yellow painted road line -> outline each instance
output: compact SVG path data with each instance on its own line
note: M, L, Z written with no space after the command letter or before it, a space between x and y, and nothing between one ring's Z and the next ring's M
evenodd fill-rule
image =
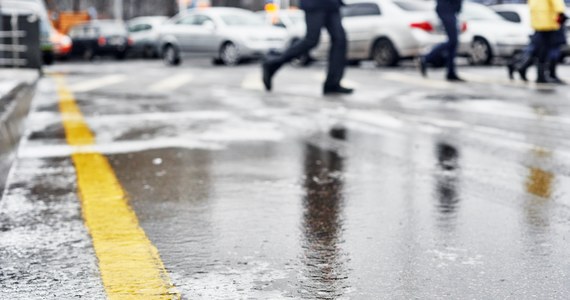
M181 297L174 287L156 249L152 244L139 224L136 214L128 204L127 196L106 157L99 153L89 153L73 154L72 158L77 172L78 188L81 200L83 218L93 241L94 248L98 259L100 272L105 290L109 299L180 299ZM95 142L94 136L88 127L71 92L66 86L63 76L55 76L60 101L59 105L62 116L68 144L77 147L87 147Z

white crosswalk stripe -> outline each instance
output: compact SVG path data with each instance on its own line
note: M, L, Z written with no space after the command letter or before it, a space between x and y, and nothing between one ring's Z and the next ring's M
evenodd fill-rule
M104 87L121 83L127 80L127 76L122 74L118 75L112 75L103 77L74 84L69 88L74 92L86 92L98 89Z
M149 91L156 92L166 92L175 90L181 87L190 82L194 79L193 75L185 73L181 74L177 74L166 78L154 84L149 87Z

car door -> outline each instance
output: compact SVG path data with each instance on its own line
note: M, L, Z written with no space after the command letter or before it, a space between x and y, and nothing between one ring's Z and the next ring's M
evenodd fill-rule
M196 15L195 24L198 29L194 38L195 47L197 52L207 53L211 53L218 50L218 41L219 37L216 33L217 27L213 19L205 15L198 14Z
M371 42L374 38L375 27L378 27L378 22L381 21L381 9L377 3L369 2L350 4L343 9L343 24L347 35L348 47L348 56L350 59L367 58L371 46Z
M199 52L199 47L196 41L199 36L200 36L202 28L201 26L197 25L198 22L196 14L190 14L183 17L176 22L172 27L173 32L171 32L175 37L179 44L181 51L186 52Z

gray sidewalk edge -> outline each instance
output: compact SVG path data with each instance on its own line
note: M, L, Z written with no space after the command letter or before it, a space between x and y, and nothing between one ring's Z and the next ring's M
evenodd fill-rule
M32 100L35 93L35 88L39 79L40 74L33 76L29 76L25 79L17 80L6 89L0 92L0 198L1 200L9 172L16 155L16 151L25 128L25 120L29 112Z

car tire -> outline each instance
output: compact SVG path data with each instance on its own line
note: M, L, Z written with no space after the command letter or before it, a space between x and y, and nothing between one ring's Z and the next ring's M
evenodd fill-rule
M224 65L229 66L233 66L237 65L240 61L241 60L240 56L239 49L235 44L231 42L226 42L228 43L223 44L220 50L220 54L219 56Z
M55 56L53 52L49 51L51 52L44 52L42 56L43 56L42 59L44 65L51 65L53 64L55 60Z
M375 42L372 49L371 57L377 67L390 67L397 66L400 60L399 55L393 44L390 40L386 38L382 38Z
M473 65L490 65L493 59L493 55L491 47L489 43L486 39L480 37L476 37L473 41L471 45L471 49L469 57L469 63Z
M220 66L225 64L224 63L220 58L213 58L212 61L212 65L216 66Z
M178 49L172 45L166 45L164 48L163 55L163 59L166 65L172 66L176 66L180 65L181 61L180 54Z

